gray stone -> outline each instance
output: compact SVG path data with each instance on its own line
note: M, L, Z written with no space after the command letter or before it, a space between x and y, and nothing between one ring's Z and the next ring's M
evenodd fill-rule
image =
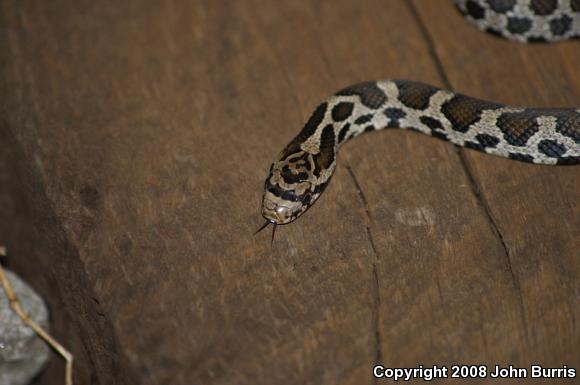
M44 342L31 328L26 325L10 306L4 289L0 284L0 385L23 385L29 383L34 376L42 369L48 358L49 348ZM31 318L44 328L48 328L48 311L41 297L37 294L24 282L12 272L6 271L7 277L13 287L15 293L21 303L24 310Z

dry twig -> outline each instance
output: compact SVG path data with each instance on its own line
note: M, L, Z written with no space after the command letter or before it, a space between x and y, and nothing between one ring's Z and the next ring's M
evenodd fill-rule
M73 355L51 336L39 325L26 314L23 309L20 302L15 294L11 284L8 279L3 268L0 263L0 280L10 304L15 313L23 320L23 322L36 332L49 346L62 356L66 363L65 385L73 385L72 376ZM6 256L6 249L4 246L0 246L0 256Z

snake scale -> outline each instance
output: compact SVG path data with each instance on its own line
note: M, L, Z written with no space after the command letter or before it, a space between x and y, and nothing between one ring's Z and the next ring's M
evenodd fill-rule
M481 100L425 84L406 80L380 80L356 84L341 90L328 98L316 108L302 130L284 149L272 164L265 184L262 202L262 216L267 220L260 230L268 225L288 224L305 212L322 194L335 170L338 150L345 142L363 133L388 128L406 128L449 141L457 145L512 159L531 163L553 165L580 164L580 108L537 108L515 107ZM510 39L527 42L560 40L580 36L580 0L455 0L456 7L472 22L482 29Z

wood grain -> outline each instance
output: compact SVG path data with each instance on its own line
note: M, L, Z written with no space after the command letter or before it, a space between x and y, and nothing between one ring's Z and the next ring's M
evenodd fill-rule
M538 361L540 355L545 365L559 366L563 362L580 363L580 339L577 322L580 312L578 290L578 274L580 270L580 238L579 173L577 168L538 167L480 156L472 151L461 150L461 157L472 181L472 186L503 249L517 301L512 304L511 317L519 324L520 336L510 333L507 327L488 329L496 341L492 360L513 361L525 366ZM452 12L441 13L440 23L428 23L429 15L436 10L434 2L428 2L418 9L435 44L435 49L451 85L462 91L468 91L480 97L516 105L545 106L580 106L580 74L577 70L577 64L580 60L580 45L577 40L553 45L515 45L468 30L462 36L473 44L460 44L454 39L463 21ZM470 64L485 62L484 66Z
M0 56L0 128L13 135L22 166L21 177L34 220L47 243L47 252L30 260L45 268L63 305L53 316L65 312L83 342L71 344L80 359L76 375L80 384L372 384L372 365L400 366L466 363L572 365L580 363L579 300L579 169L532 166L457 149L449 143L395 129L358 138L341 150L338 170L322 200L296 223L279 229L272 249L267 234L251 235L261 222L259 207L262 183L271 160L299 129L318 102L337 89L362 80L388 78L411 79L449 87L474 96L513 104L579 105L578 43L523 46L479 33L448 4L434 1L265 1L225 2L81 1L59 0L51 2L5 2L0 5L0 46L10 54Z

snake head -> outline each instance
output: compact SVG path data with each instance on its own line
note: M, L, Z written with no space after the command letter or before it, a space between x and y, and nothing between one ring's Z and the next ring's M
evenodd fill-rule
M286 224L290 223L296 219L308 209L320 195L321 189L317 187L316 181L316 177L311 173L313 160L311 155L303 151L300 151L273 163L265 183L262 205L262 216L270 222L276 224Z

